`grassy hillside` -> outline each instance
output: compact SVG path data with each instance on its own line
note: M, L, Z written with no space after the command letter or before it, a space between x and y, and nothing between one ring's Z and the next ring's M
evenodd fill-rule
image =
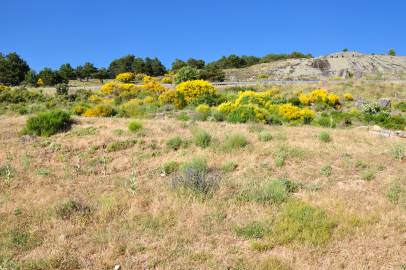
M406 179L405 142L400 139L378 137L359 129L325 129L307 126L297 127L272 127L261 124L236 124L182 121L167 119L144 120L141 127L132 132L128 130L129 119L93 118L75 118L75 123L70 131L47 138L18 137L25 123L26 117L2 117L0 124L1 169L0 194L0 266L4 269L96 269L112 269L118 262L125 269L349 269L405 267ZM211 137L203 141L204 130Z

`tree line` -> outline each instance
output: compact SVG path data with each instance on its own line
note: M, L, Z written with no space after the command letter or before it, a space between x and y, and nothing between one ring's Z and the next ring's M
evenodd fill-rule
M98 79L102 82L106 79L114 78L118 74L125 72L130 72L141 73L152 76L162 76L168 72L166 68L158 58L142 58L131 55L127 55L112 61L108 68L96 68L93 63L88 62L73 68L69 63L63 64L57 69L45 68L37 72L29 67L26 61L20 57L17 53L13 52L6 55L0 53L0 84L9 85L13 86L22 84L35 85L39 82L43 85L54 85L62 83L66 83L70 80L81 80ZM208 63L201 59L190 58L185 61L177 59L173 62L170 71L176 72L183 68L188 72L195 72L199 74L197 78L213 81L224 81L225 75L222 69L233 68L242 68L261 63L269 62L283 59L296 58L306 58L313 57L309 54L303 54L299 52L294 52L290 54L269 54L263 57L249 56L240 56L234 55L224 56L215 61Z

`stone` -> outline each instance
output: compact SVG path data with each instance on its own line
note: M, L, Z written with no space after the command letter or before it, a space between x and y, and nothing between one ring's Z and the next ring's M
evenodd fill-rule
M20 137L20 141L24 143L29 142L35 139L35 137L30 135L25 135Z
M114 270L122 270L121 265L117 264L119 265L115 265Z
M355 101L354 105L356 105L354 106L360 109L364 107L364 106L368 104L368 102L364 99L360 97L358 97Z
M387 98L382 98L378 100L378 104L380 108L385 109L387 109L391 107L391 99Z

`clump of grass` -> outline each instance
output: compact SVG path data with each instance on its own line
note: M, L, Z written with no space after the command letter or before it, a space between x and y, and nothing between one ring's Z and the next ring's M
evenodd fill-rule
M114 152L123 150L127 149L131 147L137 143L137 140L128 140L124 141L117 141L113 142L108 145L107 146L106 150L108 151L106 152Z
M362 179L367 181L371 181L371 180L375 179L375 172L372 170L367 170L363 172L361 176Z
M310 244L316 246L320 246L325 244L330 240L334 227L335 229L336 224L326 213L324 210L310 206L300 201L292 200L284 204L273 225L272 230L272 237L276 244L286 244L295 241Z
M300 187L300 185L290 180L286 179L276 179L259 185L254 183L250 185L244 190L241 191L237 196L237 200L248 201L254 201L260 203L274 203L279 204L287 200L289 193L296 192Z
M332 167L330 165L326 165L322 167L321 170L321 174L328 177L332 175Z
M324 142L326 142L326 143L331 141L331 137L329 133L324 131L319 134L319 139Z
M187 121L190 120L190 116L185 112L181 112L177 117L177 120L183 121Z
M56 207L56 213L59 218L64 219L69 219L76 214L87 214L90 212L90 208L86 206L75 200L71 199L61 204Z
M231 150L243 148L247 146L249 142L245 136L241 134L234 134L227 136L225 139L224 146L224 150L227 151L231 151Z
M256 270L291 270L292 268L288 265L280 260L274 257L268 257L259 264L255 269Z
M162 166L162 172L166 175L172 174L173 173L177 171L179 167L179 163L175 161L171 161L164 163Z
M183 139L179 136L177 136L170 139L166 142L167 147L171 149L176 151L178 150L182 147L186 147L190 144L189 143L188 141Z
M43 136L48 137L55 134L69 129L72 123L69 113L59 110L53 110L55 111L44 112L37 115L28 119L22 133L25 134L29 134L37 136Z
M231 161L227 162L222 165L221 164L220 171L224 173L228 173L234 171L238 166L235 162Z
M401 161L405 158L406 154L405 147L401 144L400 143L392 146L390 152L393 158L399 161Z
M195 129L193 132L193 138L195 145L201 147L201 148L205 148L209 146L212 140L212 136L208 133L206 131L199 129Z
M142 131L143 126L141 122L134 120L129 123L128 128L131 132L135 133L140 131L141 129Z
M270 227L269 225L258 222L255 221L248 224L240 227L236 227L234 230L237 236L239 236L247 238L262 238L266 235L270 233Z
M180 173L172 179L172 187L176 189L189 190L195 193L203 195L207 195L212 193L218 186L220 179L218 175L209 172L209 170L206 159L196 158L182 165L180 169Z
M94 127L88 127L84 128L79 128L72 131L72 134L79 137L83 136L96 135L98 131L98 129Z
M279 167L283 167L285 165L286 159L288 155L287 151L283 148L279 148L281 149L278 149L274 156L274 158L275 166Z
M258 140L263 142L267 142L271 140L272 140L273 137L271 133L266 131L263 131L259 133L258 136Z
M402 198L406 203L406 188L402 187L399 183L392 183L389 188L386 194L386 196L391 203L397 204Z

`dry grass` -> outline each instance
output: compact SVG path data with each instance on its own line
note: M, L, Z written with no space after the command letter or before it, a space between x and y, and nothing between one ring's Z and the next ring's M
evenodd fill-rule
M390 153L391 145L406 144L402 139L377 137L359 129L329 130L332 140L328 144L320 141L318 136L324 129L307 126L299 127L264 127L258 130L272 134L272 140L260 141L258 133L247 125L235 125L224 123L198 122L194 124L173 120L144 120L142 132L134 134L126 130L130 120L105 118L93 119L79 118L71 131L44 139L38 138L24 142L18 136L27 118L3 116L0 120L0 252L0 268L21 266L25 269L111 269L118 262L126 269L400 269L406 265L406 205L405 192L398 192L396 201L387 197L388 191L395 182L401 190L406 188L406 161L395 160ZM267 233L278 222L283 222L283 208L295 201L301 201L309 207L323 211L331 224L331 233L323 235L323 244L319 245L297 239L290 241L275 241L271 232L258 239L241 236L235 230L256 222L264 225ZM181 192L171 187L171 175L161 175L162 165L170 160L181 164L195 157L206 158L210 172L222 175L218 187L210 197ZM289 179L301 184L299 190L288 195L287 202L275 203L238 200L238 195L253 183L263 184L271 179ZM191 144L175 151L166 146L166 140L178 136L191 141L196 126L213 136L210 145L204 148ZM224 150L223 146L227 135L237 133L245 136L249 142L245 147ZM116 151L107 152L107 146L116 141L133 141L137 143ZM375 178L369 181L362 178L365 171L374 171ZM279 166L275 165L275 159L282 150L285 161ZM221 167L231 161L234 169L223 173ZM332 170L327 174L320 172L327 164Z

